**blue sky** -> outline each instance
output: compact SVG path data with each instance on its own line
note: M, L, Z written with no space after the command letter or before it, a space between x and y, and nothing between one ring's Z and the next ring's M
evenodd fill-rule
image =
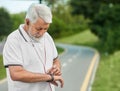
M6 8L9 12L9 13L13 14L14 13L18 13L23 11L27 11L27 10L30 4L31 5L33 3L39 3L39 1L37 0L0 0L0 7L2 7Z

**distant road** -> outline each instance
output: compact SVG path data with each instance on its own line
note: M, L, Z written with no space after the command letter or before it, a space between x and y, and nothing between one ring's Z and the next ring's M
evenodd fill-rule
M93 49L86 47L78 46L63 44L58 44L56 45L64 48L65 48L65 52L62 54L61 54L59 58L60 58L62 65L62 70L63 76L65 83L64 88L60 89L62 88L57 87L56 90L57 91L90 91L91 89L91 85L94 78L95 71L97 67L97 65L99 61L99 57L98 55L95 59L96 51ZM6 80L5 82L1 84L0 82L0 91L7 91L7 85ZM93 60L94 59L93 65L91 65ZM79 90L82 88L84 88L84 90ZM88 78L87 80L85 79ZM90 70L91 68L91 72Z
M66 49L65 53L63 53L60 57L62 64L62 68L63 76L65 83L64 88L60 89L62 88L56 88L56 91L91 91L91 87L94 77L98 62L99 62L99 55L97 55L96 51L93 49L86 47L78 46L63 44L59 44L57 45Z

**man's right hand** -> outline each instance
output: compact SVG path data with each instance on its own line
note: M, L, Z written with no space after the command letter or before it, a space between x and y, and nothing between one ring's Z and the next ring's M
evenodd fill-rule
M58 82L57 84L58 81L61 85L61 87L62 89L64 85L64 81L62 77L60 76L54 76L54 81L50 82L53 84L57 86L58 86Z

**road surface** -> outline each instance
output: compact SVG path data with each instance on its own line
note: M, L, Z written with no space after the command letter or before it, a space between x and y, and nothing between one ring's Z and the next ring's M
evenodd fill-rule
M91 85L93 81L95 73L95 69L96 70L99 59L99 56L96 57L94 61L94 64L91 66L91 64L93 60L95 55L96 55L96 51L93 49L87 47L77 46L70 45L64 44L58 44L56 45L64 48L65 48L65 52L58 57L60 58L62 65L62 75L64 79L65 83L65 84L63 88L57 87L56 86L56 91L90 91L91 89ZM4 84L2 81L3 84L0 83L0 91L7 91L7 84L5 80ZM89 81L86 81L86 79L87 77L88 78L87 80ZM90 72L89 69L91 69L91 70ZM93 66L92 70L91 68Z
M91 90L91 86L95 73L96 68L99 60L99 54L94 61L95 61L94 65L92 66L94 66L91 72L91 73L87 74L89 69L91 66L91 62L92 62L95 55L96 55L96 51L93 49L87 47L75 46L71 45L67 45L59 44L59 46L64 48L66 49L65 53L60 56L60 57L62 64L62 68L63 76L65 83L64 88L60 89L62 88L56 88L56 91L89 91ZM89 75L90 77L88 82L89 83L85 82L85 79L86 75ZM83 88L83 83L85 84ZM86 88L85 86L86 84Z

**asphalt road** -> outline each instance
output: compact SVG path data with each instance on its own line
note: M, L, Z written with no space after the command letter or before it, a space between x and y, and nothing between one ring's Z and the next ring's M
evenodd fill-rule
M64 48L66 49L65 53L60 56L60 57L62 64L62 68L63 76L65 83L64 88L56 88L56 91L80 91L80 89L82 86L85 79L86 75L88 71L92 60L96 52L95 50L87 47L78 46L68 45L59 44L59 46ZM96 60L96 62L94 66L94 69L92 71L92 75L90 75L90 77L88 85L85 91L90 91L91 89L91 85L95 74L95 70L98 62L99 56L98 56Z
M92 49L87 47L77 46L70 45L64 44L58 44L56 45L64 48L65 48L65 52L58 57L60 58L62 65L62 75L64 79L65 84L63 88L57 87L56 86L56 91L83 91L79 89L83 86L83 85L86 75L87 74L92 60L95 54L95 50ZM97 66L97 64L99 60L97 59L96 58L96 62L94 66L94 69L92 69L92 75L90 75L90 77L89 82L85 91L90 91L91 84L94 78L95 70ZM2 81L2 85L0 82L0 91L7 91L7 84L5 80L4 84Z

